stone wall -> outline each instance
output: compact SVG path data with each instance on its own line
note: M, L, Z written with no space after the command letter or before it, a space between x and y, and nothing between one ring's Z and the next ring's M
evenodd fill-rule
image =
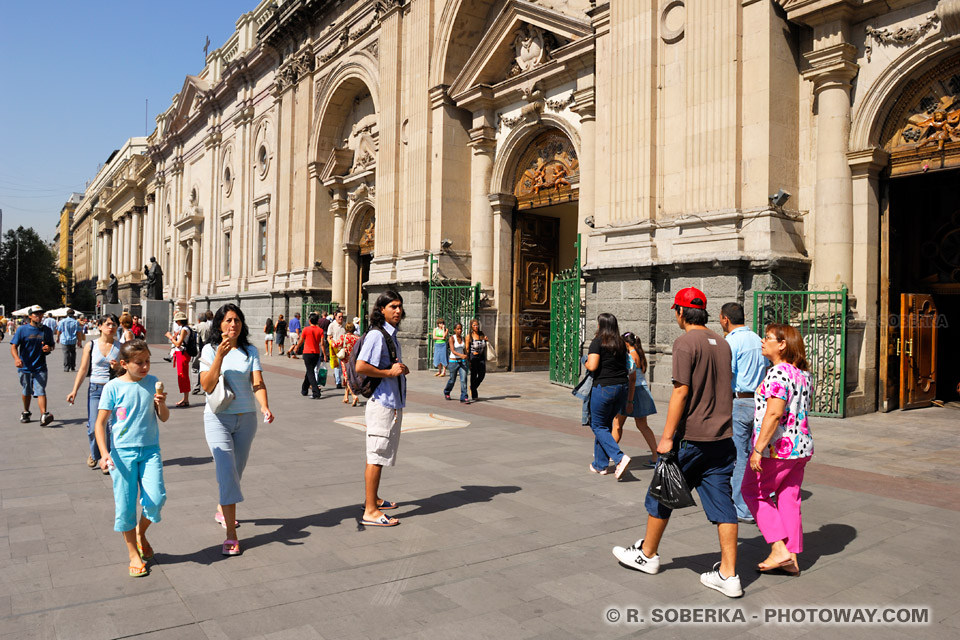
M403 354L403 361L412 370L430 369L428 358L428 331L427 322L428 300L427 286L425 282L414 282L412 283L396 283L388 285L370 285L366 288L367 310L368 316L373 311L376 300L383 291L391 289L399 293L403 300L405 316L400 325L399 340Z

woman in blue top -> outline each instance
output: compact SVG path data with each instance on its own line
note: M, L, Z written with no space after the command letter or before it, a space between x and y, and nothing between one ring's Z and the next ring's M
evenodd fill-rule
M236 532L236 504L243 501L240 482L258 426L256 402L259 404L265 423L273 422L274 416L268 407L268 399L258 349L249 343L248 332L242 312L238 306L228 303L219 308L214 317L210 342L205 345L201 353L200 376L201 387L208 395L215 390L221 374L236 396L226 408L215 414L208 403L204 411L204 423L206 439L214 458L219 489L219 503L215 518L227 531L227 537L222 546L222 555L240 555L240 547Z
M165 422L169 416L163 384L150 374L150 352L145 341L136 339L124 344L119 353L120 363L126 374L107 383L102 391L96 425L96 437L102 455L99 464L104 471L109 471L112 478L115 501L115 531L122 532L130 556L129 576L142 577L148 574L147 562L155 555L145 536L149 524L160 522L160 511L166 499L159 442L158 419ZM112 447L107 446L107 424L112 418L113 424L111 433ZM137 522L137 503L138 488L142 514Z
M634 417L637 428L643 436L651 452L651 458L643 465L649 468L654 467L658 456L657 451L658 442L652 430L648 425L647 416L657 413L656 408L645 375L647 368L647 360L639 338L630 332L625 332L623 336L628 352L627 358L628 372L635 372L636 377L632 411L619 414L615 420L612 431L615 441L619 443L621 439L624 425L628 416Z

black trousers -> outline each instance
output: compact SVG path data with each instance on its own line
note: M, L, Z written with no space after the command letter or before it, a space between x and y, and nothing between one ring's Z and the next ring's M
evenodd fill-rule
M322 394L317 382L315 370L319 362L319 354L302 354L302 360L306 370L304 379L302 385L301 392L305 394L308 389L312 389L313 396L318 397Z
M76 344L71 345L61 345L64 351L64 371L75 371L76 367Z
M485 377L486 369L486 361L484 356L478 357L471 357L469 361L470 373L470 386L472 399L477 399L478 395L478 389Z

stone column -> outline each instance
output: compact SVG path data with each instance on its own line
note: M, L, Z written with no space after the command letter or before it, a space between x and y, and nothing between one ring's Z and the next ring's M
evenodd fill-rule
M97 280L99 281L104 279L104 257L105 233L101 231L97 235L96 251L97 251L96 268Z
M114 226L110 233L110 264L106 274L106 278L112 273L116 274L119 271L118 266L118 244L119 229L118 222L114 222Z
M129 270L138 274L134 279L134 282L139 282L142 276L142 266L140 263L140 224L142 216L140 210L135 210L131 217L130 246L130 261Z
M342 254L340 260L344 274L344 299L342 303L349 318L359 315L360 309L357 294L360 285L359 278L359 244L346 242L336 247L341 247Z
M493 338L498 354L497 368L506 369L510 364L510 349L512 328L513 298L512 263L513 262L512 219L517 200L512 194L490 194L487 200L492 212L492 239L494 248L493 263L494 268L493 281L493 304L497 311L497 319L496 330Z
M128 274L131 269L132 245L132 214L128 214L124 219L124 227L123 231L124 235L123 242L124 240L124 256L123 260L124 264L123 272Z
M154 229L156 210L156 197L154 193L146 195L146 213L143 225L144 237L142 262L147 263L150 257L155 256L156 252L154 248ZM138 265L139 269L143 265Z
M496 145L495 132L492 127L480 126L470 130L472 154L471 163L471 193L470 226L471 278L473 282L480 282L484 288L494 287L493 276L493 247L492 208L489 200Z
M200 286L201 282L200 273L200 248L201 244L199 235L196 235L192 241L191 281L191 286L190 297L197 298L200 294Z
M578 230L585 238L591 229L583 222L587 217L595 214L595 200L597 176L595 156L596 140L596 118L595 93L593 86L589 86L574 92L575 102L571 108L580 116L580 152L579 165L580 169L578 218L577 225ZM583 254L579 258L583 261Z
M845 24L834 23L815 27L815 34L822 34L824 40L833 43L805 55L811 67L803 76L813 81L817 105L816 193L814 227L814 264L813 285L818 288L839 289L842 285L851 286L853 278L853 244L854 238L852 181L850 167L846 157L851 119L850 93L851 81L859 69L855 61L857 50L855 46L841 40L847 28Z
M342 304L346 301L345 278L345 264L341 254L339 256L341 246L344 242L344 224L347 207L347 203L342 190L337 190L331 200L330 211L333 217L332 254L332 288L331 295L333 300Z

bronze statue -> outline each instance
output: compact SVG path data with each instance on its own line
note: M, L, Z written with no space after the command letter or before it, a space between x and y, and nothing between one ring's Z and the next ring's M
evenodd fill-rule
M118 281L115 275L111 272L108 282L106 292L107 304L119 304L118 291Z
M163 272L155 257L150 257L150 266L144 265L144 273L147 283L147 299L154 300L162 300L163 294Z

